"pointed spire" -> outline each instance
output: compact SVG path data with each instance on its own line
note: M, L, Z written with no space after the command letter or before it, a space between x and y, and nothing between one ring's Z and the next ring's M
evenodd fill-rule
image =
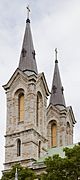
M33 44L31 31L30 26L29 11L30 13L29 5L27 8L27 14L26 27L24 37L22 48L20 59L19 64L19 69L25 72L29 71L27 72L33 72L37 74L38 74L36 61L35 56L36 55Z
M55 65L53 79L51 93L50 99L50 103L49 104L55 105L59 105L66 106L64 96L63 90L64 91L61 81L59 70L58 66L57 53L57 47L55 50Z
M15 179L16 180L18 180L18 176L17 169L16 167Z

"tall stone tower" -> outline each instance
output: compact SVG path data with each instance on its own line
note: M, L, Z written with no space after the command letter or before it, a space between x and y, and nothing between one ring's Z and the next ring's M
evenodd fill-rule
M26 26L23 43L20 57L19 66L14 73L6 85L3 86L6 92L7 102L7 119L6 124L5 147L5 170L9 169L14 163L20 163L24 166L31 166L32 163L39 158L44 155L48 148L60 146L70 144L72 143L73 135L73 125L75 121L74 115L71 107L66 107L63 92L63 88L61 82L58 66L58 61L56 58L55 63L54 75L53 79L49 105L47 108L47 98L50 94L44 74L44 73L39 74L37 68L35 56L35 50L33 44L31 31L30 26L30 21L29 16L26 21Z
M47 109L47 128L48 146L51 147L57 147L64 146L68 145L73 144L73 127L76 122L75 119L73 111L71 106L67 107L66 106L64 95L64 89L62 85L60 75L58 66L57 53L57 49L55 49L55 65L53 79L52 83L52 87L51 92L49 105Z
M30 165L33 161L38 159L41 155L42 154L44 154L46 148L47 148L46 144L47 140L46 133L45 125L46 121L47 96L49 95L49 92L47 84L45 78L44 73L38 74L35 56L35 50L34 50L32 38L30 26L30 21L28 18L26 22L26 27L24 37L21 54L19 64L19 66L14 73L6 85L4 85L4 89L6 90L7 100L7 115L6 130L6 134L5 139L6 137L5 154L5 169L9 169L13 163L15 163L19 162L23 165Z

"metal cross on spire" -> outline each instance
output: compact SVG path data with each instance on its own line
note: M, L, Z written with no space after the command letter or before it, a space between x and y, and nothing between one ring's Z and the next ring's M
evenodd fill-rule
M25 8L27 8L27 19L29 19L29 15L30 11L29 5Z
M57 48L55 48L55 62L58 63L57 55L58 53Z

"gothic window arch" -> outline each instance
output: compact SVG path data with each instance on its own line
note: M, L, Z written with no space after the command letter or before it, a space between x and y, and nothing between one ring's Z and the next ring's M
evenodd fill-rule
M42 122L42 116L43 112L42 114L43 110L43 104L42 95L38 90L37 95L37 101L36 114L36 123L37 127L40 123L41 126Z
M24 93L20 93L18 96L18 110L19 118L19 122L24 121Z
M58 146L57 145L57 134L58 128L57 130L58 125L56 121L57 120L50 120L48 124L47 130L48 142L48 146L49 148L54 147Z
M24 101L25 99L24 93L24 89L21 88L19 89L15 92L14 99L14 108L15 106L14 112L15 118L17 121L19 123L24 121L25 109Z
M17 156L21 156L21 140L19 139L17 139Z
M55 147L57 144L57 125L54 121L51 125L51 147Z

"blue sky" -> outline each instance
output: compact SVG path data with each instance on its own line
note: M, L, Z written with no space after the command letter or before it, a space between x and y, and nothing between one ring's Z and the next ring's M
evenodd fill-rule
M26 7L29 3L31 10L30 16L31 20L31 26L34 44L36 52L36 58L39 72L44 72L45 74L49 89L51 89L51 85L53 73L54 65L54 50L57 46L58 50L58 54L59 66L62 82L64 89L65 97L67 106L72 105L73 109L77 123L74 129L74 142L80 141L80 111L80 0L48 0L29 0L26 2L23 0L13 0L15 1L8 0L4 0L0 2L0 102L1 100L0 107L1 122L0 129L0 172L3 168L4 158L4 145L5 143L4 138L6 123L6 97L2 85L8 82L9 79L15 70L18 66L23 37L25 28L26 17L27 15Z

